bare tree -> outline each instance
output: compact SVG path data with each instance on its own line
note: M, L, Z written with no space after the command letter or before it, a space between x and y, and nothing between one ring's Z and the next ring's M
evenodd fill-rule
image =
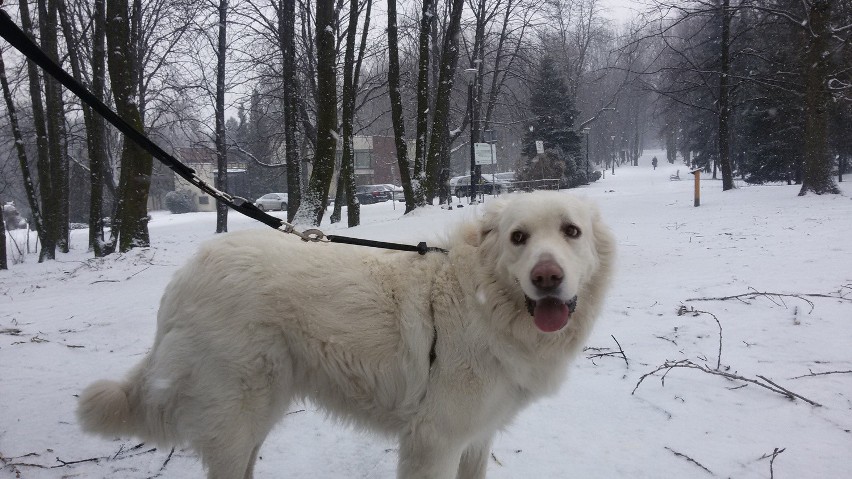
M225 123L225 93L227 46L228 0L220 0L218 7L218 33L216 53L217 58L215 100L215 144L217 163L217 187L223 191L228 191L228 168ZM217 201L217 218L216 233L222 233L227 232L228 207L223 203Z
M387 30L388 44L388 89L398 166L406 203L406 214L414 209L417 203L411 179L405 130L405 123L403 113L402 96L400 92L400 75L399 42L396 5L396 0L388 0L388 26Z
M69 249L68 169L64 106L61 87L58 81L50 77L45 77L45 116L48 139L48 147L50 178L49 192L52 197L51 201L56 210L51 213L55 215L54 227L56 232L57 246L61 252L67 253ZM58 22L58 0L39 0L38 2L42 48L50 58L59 64L58 36L55 28Z
M90 199L89 204L89 246L96 257L102 257L110 251L104 243L103 194L106 166L108 164L105 123L101 117L93 112L88 105L83 104L82 108L86 130L87 149L89 160ZM91 24L92 31L91 76L89 82L85 70L85 63L76 46L83 41L75 30L64 0L59 0L58 5L62 29L74 78L82 84L87 85L90 91L100 100L104 101L105 15L104 0L95 0Z
M317 138L313 169L303 202L293 221L319 226L327 205L329 187L333 172L336 152L337 133L337 78L335 73L336 59L336 49L334 27L337 20L335 5L333 0L316 0L316 67L317 77L316 94L317 120L316 124Z
M278 9L279 48L282 53L282 71L283 93L282 98L284 126L284 138L286 149L288 199L287 219L291 222L301 203L301 168L297 136L299 120L299 87L296 70L295 15L295 0L281 0Z
M426 177L425 194L428 202L436 195L439 184L440 169L442 164L442 155L446 154L449 136L450 99L459 55L459 37L461 17L464 4L464 0L453 0L446 31L445 31L441 57L439 65L440 73L435 100L435 111L431 131L426 169Z
M118 250L124 252L136 247L148 246L150 242L148 227L147 203L153 165L151 156L132 141L125 140L122 147L121 164L116 211L113 217L112 242L118 245ZM140 66L133 61L130 18L131 14L127 0L106 0L106 16L108 23L106 38L108 47L107 58L113 97L117 112L121 117L140 132L144 132L141 115L136 100L136 69Z
M346 35L343 69L343 85L341 97L342 104L341 121L341 133L342 153L340 175L338 179L338 186L332 221L339 220L343 203L347 205L347 218L349 227L357 226L360 222L360 208L355 193L355 157L353 141L354 131L354 119L359 88L360 70L366 50L372 5L372 0L366 0L363 26L357 61L355 57L355 42L360 13L358 0L351 0L348 25Z
M421 12L418 48L419 46L417 93L417 109L415 115L416 132L413 177L414 182L413 187L414 203L419 206L425 204L426 192L426 172L429 130L429 118L431 113L430 102L430 83L429 79L430 71L430 34L435 16L433 12L436 0L423 0Z
M6 73L5 62L1 53L0 55L0 85L2 85L3 96L7 110L18 160L23 179L23 185L25 190L32 215L32 221L41 239L43 228L42 226L43 222L38 198L30 169L26 150L23 135L20 128L15 104ZM5 255L5 246L2 253Z

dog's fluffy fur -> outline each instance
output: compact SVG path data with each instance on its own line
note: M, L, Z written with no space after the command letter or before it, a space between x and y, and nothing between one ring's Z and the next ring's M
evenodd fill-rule
M563 379L569 359L581 348L600 310L612 269L615 242L595 207L585 200L560 192L536 192L487 202L481 220L463 225L445 241L449 254L393 252L333 244L307 244L279 232L251 231L228 234L206 243L189 263L176 273L161 301L155 342L149 353L122 382L99 380L81 394L78 413L83 429L108 436L131 435L163 444L188 443L199 452L211 478L251 478L256 455L268 433L295 400L307 398L334 416L399 438L399 478L484 478L492 436L531 401L555 391Z

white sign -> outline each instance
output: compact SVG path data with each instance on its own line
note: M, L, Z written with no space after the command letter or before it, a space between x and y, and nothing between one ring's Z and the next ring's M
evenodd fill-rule
M491 144L487 143L474 143L475 163L477 165L490 165L496 162L494 151Z
M536 142L535 140L536 150L537 154L544 154L544 148L543 141L539 140L537 140Z

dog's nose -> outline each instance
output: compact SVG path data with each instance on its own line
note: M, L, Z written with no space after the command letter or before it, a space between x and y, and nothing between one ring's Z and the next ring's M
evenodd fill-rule
M562 282L564 277L564 273L561 267L555 262L551 260L544 260L535 265L530 274L530 279L534 286L543 291L551 291L557 288Z

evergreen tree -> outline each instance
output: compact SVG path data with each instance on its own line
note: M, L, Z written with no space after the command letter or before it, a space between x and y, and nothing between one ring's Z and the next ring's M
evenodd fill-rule
M794 170L804 156L802 139L804 125L801 105L794 103L777 103L768 99L760 99L748 105L741 114L741 125L739 143L742 143L740 163L745 181L758 184L783 181L792 183Z
M522 153L528 158L527 164L519 174L530 173L530 179L540 179L535 172L544 170L533 165L537 155L535 141L543 141L545 150L551 152L556 157L551 159L562 163L562 179L569 187L585 183L585 173L577 165L581 150L580 136L574 131L574 120L577 114L568 88L558 70L553 57L546 55L541 59L530 100L530 108L534 118L524 136Z

